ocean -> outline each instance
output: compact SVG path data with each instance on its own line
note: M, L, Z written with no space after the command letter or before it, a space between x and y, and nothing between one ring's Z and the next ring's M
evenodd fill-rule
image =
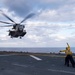
M0 47L0 51L9 51L22 52L27 52L40 53L59 53L60 50L65 50L65 47L49 47L45 48L47 47L35 48L25 48L27 47L21 48L17 47L17 48L3 47ZM74 54L75 52L75 47L72 47L71 50Z

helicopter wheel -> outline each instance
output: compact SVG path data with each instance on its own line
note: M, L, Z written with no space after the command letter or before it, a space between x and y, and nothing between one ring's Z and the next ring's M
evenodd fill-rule
M11 38L13 39L12 35Z
M21 35L20 38L21 39L22 39Z

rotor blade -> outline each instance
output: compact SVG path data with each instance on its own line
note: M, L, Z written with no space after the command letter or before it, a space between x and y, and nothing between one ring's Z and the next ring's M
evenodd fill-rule
M30 13L28 16L23 19L20 23L22 23L29 18L30 18L35 15L34 13Z
M3 11L0 12L7 18L14 23L16 23L4 13L3 12Z
M4 26L0 26L1 27L10 27L14 25L6 25Z
M13 23L11 23L0 21L0 23L11 24Z

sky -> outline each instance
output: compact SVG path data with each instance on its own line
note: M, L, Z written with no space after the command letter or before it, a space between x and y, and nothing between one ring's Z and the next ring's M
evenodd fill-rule
M25 31L26 29L27 33L22 39L16 38L11 39L9 35L8 37L8 30L12 28L13 27L0 27L0 47L64 47L68 46L66 45L67 41L69 43L71 47L75 47L75 0L0 0L0 10L1 10L12 19L17 23L20 23L28 14L32 12L32 13L36 13L34 14L36 15L28 19L24 22L25 26ZM0 19L1 21L10 22L8 19L1 14L0 15ZM1 26L3 26L6 24L0 23Z

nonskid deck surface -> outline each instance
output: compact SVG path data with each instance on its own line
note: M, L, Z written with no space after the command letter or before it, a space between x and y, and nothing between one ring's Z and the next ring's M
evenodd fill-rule
M0 75L75 75L75 67L74 69L70 63L70 67L65 66L64 63L64 56L56 55L57 56L52 55L54 56L50 55L52 56L49 55L49 56L44 55L46 56L42 55L44 56L40 55L0 55Z

